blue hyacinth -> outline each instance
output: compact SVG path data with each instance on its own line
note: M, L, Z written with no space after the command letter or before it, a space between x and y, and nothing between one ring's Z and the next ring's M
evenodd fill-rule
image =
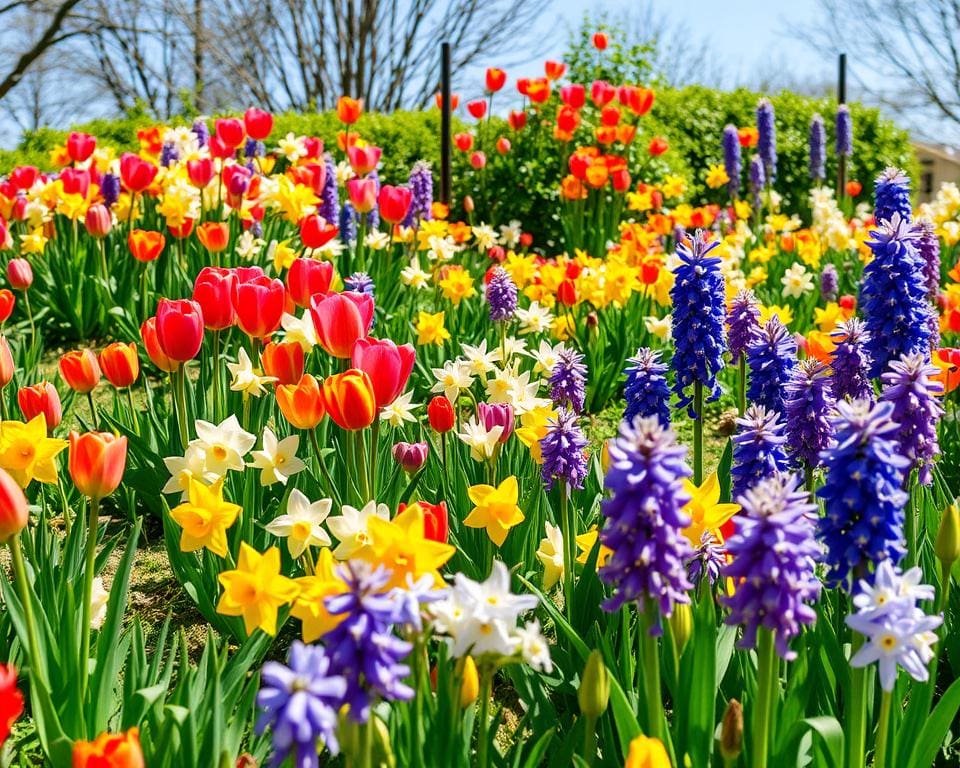
M417 161L411 170L408 180L408 185L412 192L412 201L403 225L407 227L413 226L419 221L429 221L432 217L433 189L433 179L431 170L429 165L422 161Z
M656 416L663 426L670 425L670 391L666 376L669 367L661 361L661 353L641 346L633 357L629 359L625 370L626 380L624 391L626 403L623 419L630 423L638 416Z
M541 476L548 490L552 490L554 483L558 480L566 484L568 488L582 488L587 472L587 460L584 452L587 445L587 440L578 422L576 413L566 408L560 408L556 416L548 420L546 434L540 442L543 462L541 468Z
M354 208L350 202L344 202L339 213L339 236L343 243L355 242L357 237L357 218Z
M796 365L797 345L793 336L776 315L773 315L761 329L753 343L747 348L747 362L749 369L747 397L751 402L762 405L768 409L782 414L784 406L784 388L790 373Z
M893 418L899 426L896 438L900 454L910 460L912 469L917 469L919 482L928 485L932 481L931 469L940 452L938 440L938 423L944 411L940 401L943 391L941 383L933 379L939 374L939 369L931 364L924 355L917 354L892 361L888 370L882 375L883 387L881 399L893 405Z
M727 188L731 198L736 198L740 190L741 162L741 148L737 127L729 123L724 129L722 144L724 156L724 167L729 180L727 184Z
M742 289L731 301L727 318L728 347L732 358L736 362L745 354L750 345L757 337L760 331L760 304L752 290Z
M785 429L788 451L798 465L813 468L819 464L820 454L829 444L833 433L832 418L836 403L832 393L829 371L825 365L816 359L807 359L802 361L793 369L786 384L785 411Z
M825 177L825 148L826 134L823 119L819 114L815 114L811 121L809 132L809 175L816 182L822 181Z
M758 155L754 155L751 159L749 167L749 176L750 186L753 198L753 206L758 210L761 206L761 195L766 183L766 177L762 160Z
M888 222L892 220L895 213L899 214L902 220L909 222L912 217L912 209L910 199L910 180L904 171L893 167L888 167L877 178L875 184L875 207L874 216L877 223Z
M756 112L756 122L758 133L757 149L763 164L767 183L772 184L776 179L777 161L775 115L772 103L767 98L761 98L758 104Z
M191 131L196 137L198 146L202 148L207 146L210 137L209 130L205 122L201 119L196 119L192 125Z
M121 185L119 177L108 172L103 175L101 182L101 193L105 206L110 207L116 203L119 197Z
M330 155L326 154L324 158L325 174L324 184L321 194L321 201L317 212L326 221L331 223L340 221L339 203L336 170L336 165Z
M574 349L570 348L565 348L558 353L557 358L549 376L550 396L555 405L568 407L575 413L581 413L585 405L587 370L583 362L583 355Z
M787 471L789 464L785 447L786 439L777 413L759 405L750 405L742 417L736 420L738 430L732 439L733 449L731 473L732 483L732 497L737 498L765 478L776 476Z
M873 390L869 376L871 365L871 358L866 346L869 335L862 321L856 317L841 323L831 334L831 339L835 346L831 364L832 374L832 389L835 400L852 399L873 399Z
M836 113L836 130L835 153L839 156L848 156L852 155L853 129L852 122L852 118L847 104L840 104Z

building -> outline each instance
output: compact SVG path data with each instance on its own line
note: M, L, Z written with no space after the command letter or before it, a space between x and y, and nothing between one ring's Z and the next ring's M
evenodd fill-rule
M918 202L928 202L935 196L938 189L946 182L952 182L960 184L960 149L952 146L914 142L913 146L921 169L920 180L917 191L918 195Z

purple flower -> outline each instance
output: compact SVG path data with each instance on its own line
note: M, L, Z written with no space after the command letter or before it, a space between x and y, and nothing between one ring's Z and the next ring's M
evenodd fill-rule
M761 206L761 193L766 184L766 178L762 159L758 155L754 155L751 159L749 169L750 188L753 194L753 202L754 208L759 209Z
M707 579L708 585L713 585L720 576L720 572L726 561L726 549L718 543L711 531L704 531L699 545L694 552L694 556L687 562L687 575L694 589L698 589L703 580Z
M210 137L209 130L205 122L201 119L196 119L192 125L191 130L197 138L198 146L202 148L207 146Z
M321 201L318 210L319 215L326 221L331 223L340 221L339 210L339 204L336 173L336 165L330 155L324 155L325 175L324 185L321 194ZM348 242L343 236L341 231L341 238L344 242Z
M748 346L758 337L760 330L760 304L752 290L744 289L739 291L731 302L727 317L728 345L730 353L734 361L738 361L741 355L745 355Z
M556 417L550 418L547 423L547 432L540 442L543 461L541 469L541 476L548 490L552 489L555 481L560 480L571 488L582 488L587 472L587 463L584 451L587 445L587 441L578 422L576 413L564 408L560 408Z
M502 427L499 439L499 443L505 443L512 433L515 421L515 414L512 406L507 403L488 404L482 402L477 405L477 416L479 421L489 433L496 426Z
M357 238L357 232L356 213L351 203L347 200L340 209L338 226L339 228L339 236L343 243L355 242Z
M295 641L289 649L287 665L272 661L264 664L261 673L261 687L257 695L257 706L262 712L255 725L258 736L270 727L273 748L270 765L279 768L291 755L297 768L315 768L319 767L318 740L335 756L340 750L336 735L339 707L347 689L347 682L342 676L331 674L331 660L323 646L311 646Z
M108 172L103 175L101 182L101 194L107 207L111 207L118 200L121 186L119 177Z
M898 453L911 461L911 469L917 469L920 483L928 486L931 481L931 468L940 452L938 442L937 425L944 411L938 396L943 391L940 383L931 379L939 373L923 354L914 354L891 362L888 371L882 375L883 387L880 399L893 404L892 417L899 427L895 438L898 444Z
M809 493L799 489L799 477L790 475L763 481L738 499L743 509L738 516L737 533L726 543L733 560L722 570L722 576L733 580L737 585L734 595L721 597L721 601L730 609L726 624L743 626L743 637L738 645L743 648L755 647L757 630L764 628L774 633L778 655L789 660L797 655L789 649L790 640L798 635L803 625L813 625L817 614L811 606L819 597L822 588L814 570L821 552L814 536L815 505L810 503Z
M795 462L810 468L818 466L821 452L829 445L833 431L831 421L836 404L830 386L829 372L825 365L816 359L807 359L800 362L791 372L785 388L785 428L789 453Z
M836 301L839 289L839 279L836 267L832 264L826 264L821 271L820 280L820 290L822 299L826 302Z
M737 127L729 123L724 129L722 143L724 158L724 165L729 181L727 185L728 192L732 198L736 198L740 189L741 163L741 149Z
M917 245L926 284L928 300L935 301L939 293L941 276L940 241L936 233L933 223L927 219L917 219L914 224L919 236Z
M784 405L784 387L790 373L796 365L797 345L794 338L776 315L773 315L761 329L759 334L747 350L747 362L750 370L747 397L752 402L762 405L771 410L782 412Z
M263 155L265 151L263 143L252 138L248 138L245 143L244 150L244 156L249 159L257 158Z
M733 460L731 471L733 498L738 497L764 479L786 473L789 465L785 448L786 438L783 434L783 425L779 422L777 412L768 410L764 406L755 404L747 407L744 416L735 420L739 430L732 439L733 449Z
M502 266L496 266L493 271L492 275L486 287L486 297L489 307L489 313L491 321L496 322L505 321L512 318L517 308L518 302L518 293L517 288L510 276Z
M814 114L809 128L809 175L814 181L819 182L825 178L825 144L826 138L823 118L818 114Z
M175 145L171 142L165 142L162 146L159 160L162 167L167 168L179 160L179 154Z
M344 289L348 291L374 296L375 285L372 279L368 273L364 272L356 272L351 275L344 278Z
M426 462L429 450L427 442L410 443L401 441L394 444L392 451L392 456L399 466L406 472L410 474L414 474L420 470Z
M866 399L849 402L838 401L834 444L822 453L821 460L826 472L824 484L816 493L823 499L824 515L820 520L818 534L825 547L829 586L849 587L851 574L866 572L867 567L888 559L897 564L904 554L903 539L904 508L909 496L903 491L905 474L911 461L899 454L896 441L899 425L892 420L893 404L888 402L872 403Z
M416 222L430 220L432 216L433 190L433 179L430 166L421 160L414 164L409 175L408 184L412 192L412 201L403 225L407 227L415 226Z
M767 181L772 184L776 179L777 156L776 147L776 140L775 117L773 105L767 98L761 98L758 104L756 112L756 121L758 133L758 152L763 164Z
M848 156L852 155L852 145L853 133L852 118L847 104L840 104L836 113L836 132L835 153L839 156Z
M628 365L625 371L626 379L624 390L626 405L623 419L630 423L637 416L657 416L663 426L670 425L670 392L666 376L668 366L660 360L660 352L641 347L634 356L628 360Z
M600 572L600 578L615 587L615 594L603 604L606 611L615 611L625 604L636 601L642 610L648 600L653 602L662 614L669 616L677 603L689 603L688 591L692 586L686 576L685 564L693 557L693 551L683 531L690 523L690 517L682 510L689 498L682 481L692 474L685 461L686 448L677 444L674 433L661 425L655 417L638 417L631 423L621 422L618 436L609 444L610 466L604 485L612 495L602 503L602 512L607 521L600 535L601 543L612 550L610 558Z
M874 216L879 227L884 222L891 222L896 212L904 222L910 222L912 215L912 207L910 201L910 180L904 171L893 167L888 167L877 178L875 184L875 207Z
M830 336L836 346L831 360L833 396L836 400L849 399L873 399L873 390L869 377L871 358L866 346L869 334L862 321L856 317L840 323Z
M572 348L565 348L558 353L557 358L549 377L550 397L557 406L568 406L576 413L582 413L585 405L586 367L583 363L583 355Z

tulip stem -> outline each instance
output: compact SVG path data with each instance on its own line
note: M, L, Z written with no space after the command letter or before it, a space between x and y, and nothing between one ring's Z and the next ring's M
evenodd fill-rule
M363 430L355 430L354 434L356 454L355 458L357 470L359 477L359 490L361 494L361 507L372 499L370 488L368 469L368 463L365 448L363 434Z
M773 714L776 704L776 692L779 679L778 660L776 655L773 632L765 628L760 628L758 635L758 668L757 693L753 715L753 742L752 767L757 768L767 768L770 738L773 727Z
M560 496L560 515L561 533L564 544L564 574L563 581L565 614L568 622L572 627L573 617L573 598L574 580L575 554L574 542L576 534L570 512L566 481L561 480L559 484Z
M862 667L851 668L851 689L850 708L847 714L848 766L865 766L866 747L867 687L866 668ZM851 648L851 657L857 652L862 644L862 636L858 633L854 633Z
M16 533L12 538L9 543L13 573L23 610L27 634L27 639L30 655L30 665L32 674L39 682L42 688L48 688L42 664L36 624L33 609L32 597L27 577L21 548L20 533Z
M327 466L320 449L317 433L317 427L308 430L310 439L320 470L323 475L328 486L328 490L334 498L337 507L341 506L341 501L337 487L330 474Z
M99 420L97 410L93 399L92 390L86 393L90 410L92 422L93 427L96 428Z
M882 691L878 729L876 742L874 762L874 768L885 768L886 764L886 758L888 750L891 704L891 691Z
M478 768L489 768L489 714L492 685L493 672L488 664L483 664L480 674L480 718L478 740L478 759L477 764Z
M213 379L212 383L213 395L212 399L213 407L213 419L214 423L220 423L221 419L221 406L220 402L221 398L221 374L219 362L220 362L220 330L214 330L212 344L212 357Z
M130 414L132 428L135 434L139 435L139 424L134 404L132 393L132 385L126 388L126 393Z
M181 365L176 371L171 374L174 386L174 407L179 427L182 448L185 453L187 449L189 441L189 432L187 422L186 405L185 382L186 374L184 365Z
M98 527L99 499L95 498L88 499L89 509L85 555L84 584L81 626L81 645L80 666L81 684L80 688L81 696L81 702L85 703L89 672L89 661L91 638L91 605L94 574Z
M31 350L36 346L36 331L35 324L29 300L28 290L24 289L24 300L26 312L27 313L31 329Z
M370 459L369 462L369 485L372 494L372 498L376 498L377 492L377 477L379 430L379 415L375 414L373 424L372 422Z

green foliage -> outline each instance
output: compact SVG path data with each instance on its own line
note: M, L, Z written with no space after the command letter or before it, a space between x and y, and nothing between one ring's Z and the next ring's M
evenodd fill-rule
M605 13L594 15L587 13L583 18L580 28L572 34L563 59L568 64L567 77L571 82L589 83L599 78L612 83L647 83L654 73L651 59L656 47L649 42L632 42L620 22L610 20L609 15ZM607 33L609 46L601 53L593 46L592 36L597 31Z

